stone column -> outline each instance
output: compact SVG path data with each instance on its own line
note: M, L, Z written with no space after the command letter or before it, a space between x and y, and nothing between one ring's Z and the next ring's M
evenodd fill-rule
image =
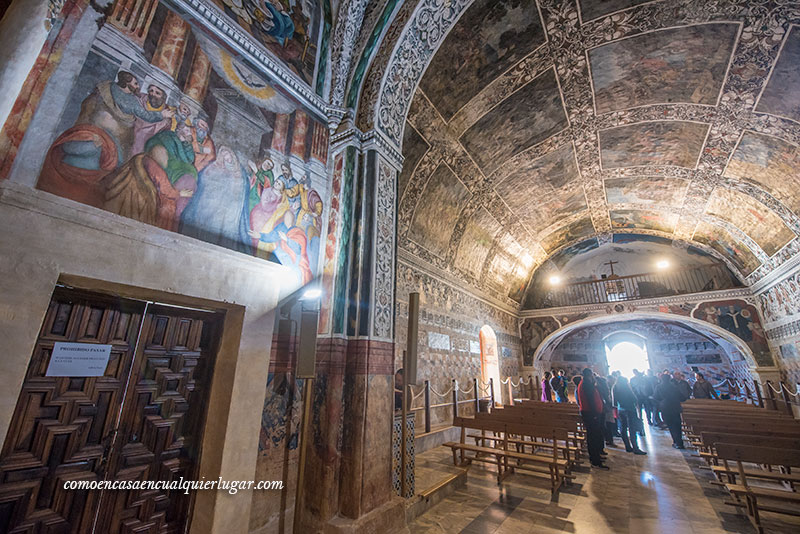
M328 332L320 341L314 413L320 415L315 422L313 454L308 455L304 528L310 531L343 532L405 532L405 503L391 490L391 444L393 409L393 339L396 178L398 168L377 143L362 142L363 135L354 130L339 138L339 145L333 149L334 183L339 176L342 185L333 189L338 210L332 210L329 226L334 228L332 244L330 231L326 247L332 245L337 253L327 259L322 273L327 302L323 302L325 317L319 326Z
M271 145L272 150L284 155L286 150L289 122L289 115L283 114L276 114L273 135Z
M304 112L298 109L294 115L294 125L291 144L291 155L299 158L301 162L305 162L306 145L306 141L309 125L309 116Z
M198 44L195 50L190 72L184 90L184 94L196 102L201 105L206 95L207 90L210 77L211 67L210 60Z
M182 61L186 46L189 25L174 12L169 10L165 19L161 34L151 64L160 69L174 79L176 78Z

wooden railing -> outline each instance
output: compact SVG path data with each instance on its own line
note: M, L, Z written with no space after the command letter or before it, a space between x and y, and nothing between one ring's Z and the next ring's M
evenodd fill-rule
M537 293L533 303L533 308L542 308L625 301L727 289L736 287L737 282L724 265L716 264L686 269L674 269L661 272L631 275L559 285Z

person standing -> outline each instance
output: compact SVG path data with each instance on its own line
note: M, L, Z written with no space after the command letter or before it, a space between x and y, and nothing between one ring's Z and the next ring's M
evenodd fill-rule
M559 373L553 375L550 381L551 390L555 396L556 402L560 403L567 402L566 387L567 389L565 374L563 369L558 372Z
M542 388L541 401L546 402L552 402L552 391L550 382L551 376L551 372L545 372L544 378L542 380Z
M673 442L673 447L677 449L684 449L681 426L681 403L684 399L680 391L668 374L662 374L660 378L660 382L656 389L654 397L658 402L661 415L671 435Z
M645 411L648 419L648 423L652 426L659 424L657 417L657 404L654 398L655 391L658 381L653 372L652 369L648 369L644 378L644 383L643 392L645 399Z
M603 447L603 401L600 393L597 388L593 373L590 368L585 368L582 373L583 377L576 391L576 396L586 431L587 445L591 465L603 469L609 469L604 463L601 454Z
M718 399L718 396L710 382L706 381L703 374L699 372L695 373L696 380L691 389L692 394L695 399L709 399L711 398Z
M617 382L612 390L614 403L618 409L618 416L621 426L621 436L626 448L626 452L631 452L637 455L643 455L647 454L638 447L637 432L642 423L637 414L637 400L635 394L626 378L621 376L617 380Z
M613 407L611 401L611 392L608 379L604 377L596 377L596 387L602 398L604 407L602 420L605 443L610 446L615 446L613 439L614 435L614 424Z
M685 375L680 371L676 371L673 376L674 376L675 382L682 395L684 398L684 400L689 398L692 393L692 388L688 381L685 379Z

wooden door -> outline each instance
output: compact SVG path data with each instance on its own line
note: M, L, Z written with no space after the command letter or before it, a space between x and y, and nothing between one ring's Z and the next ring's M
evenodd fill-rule
M44 321L0 459L0 533L114 533L125 532L174 533L187 531L194 492L147 490L111 490L99 491L63 490L64 482L72 480L195 480L220 321L217 314L96 296L79 297L60 289L54 295ZM112 344L112 354L104 377L92 378L44 377L55 341Z
M109 478L115 480L189 481L197 479L198 459L216 348L218 322L213 314L168 307L152 306L147 313L137 353L135 368L127 394L118 436L109 463ZM106 525L110 532L180 533L186 529L194 493L181 490L153 490L107 491L102 498L99 524Z
M51 532L66 533L90 532L100 492L84 490L64 490L63 483L72 480L101 480L103 475L103 454L116 424L130 370L145 304L95 296L84 296L59 289L54 293L35 347L0 458L0 532L15 533ZM105 376L87 378L45 377L54 343L62 341L113 345Z

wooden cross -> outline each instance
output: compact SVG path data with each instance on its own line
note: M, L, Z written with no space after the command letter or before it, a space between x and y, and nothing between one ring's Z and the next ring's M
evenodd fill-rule
M610 274L611 276L615 276L614 275L613 265L619 263L618 261L614 261L610 260L609 262L604 263L604 265L609 265L611 273Z

